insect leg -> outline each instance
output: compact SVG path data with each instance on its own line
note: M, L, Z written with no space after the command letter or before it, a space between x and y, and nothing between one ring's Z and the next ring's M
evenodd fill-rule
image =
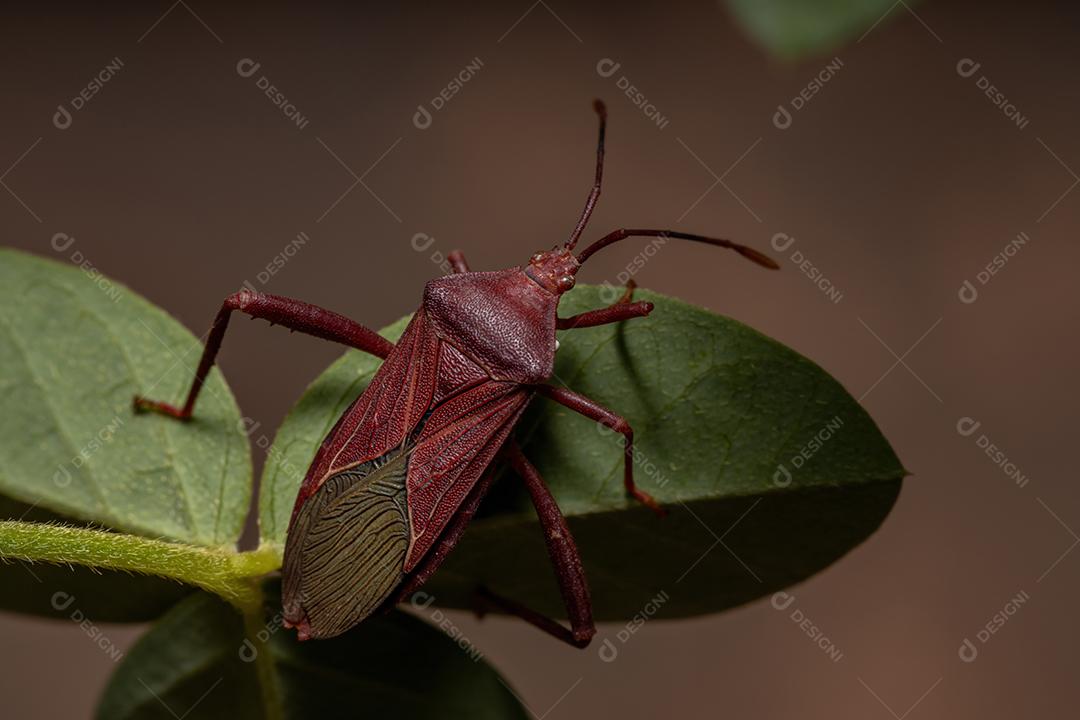
M624 439L624 484L628 494L651 509L659 516L663 516L667 513L652 496L637 488L633 478L634 453L633 448L633 430L625 419L591 399L565 388L542 384L535 386L539 393L623 435Z
M539 474L525 457L514 439L510 439L504 449L514 468L524 479L544 529L547 547L554 564L571 625L569 630L554 620L498 595L483 587L478 589L478 599L511 614L516 615L557 637L577 647L585 647L595 632L591 616L591 605L586 581L579 554L561 513ZM488 471L473 489L436 544L387 605L389 607L405 601L431 577L457 543L496 476L494 472Z
M485 587L479 588L478 593L481 600L503 611L517 616L550 634L578 648L586 648L596 631L592 617L591 604L587 582L579 552L565 520L550 491L537 470L526 457L517 443L512 439L506 446L505 451L515 471L523 478L541 523L548 552L554 566L560 590L570 624L569 629L555 620L512 600L500 596Z
M469 266L463 254L460 250L453 250L448 254L447 259L452 268L452 274L462 274L470 271Z
M624 320L648 315L654 308L653 304L649 302L631 302L636 283L632 279L627 282L625 291L621 298L608 307L582 313L566 318L557 318L556 329L569 329L589 327L617 322Z
M238 310L256 318L261 318L303 333L353 347L384 359L393 350L393 344L373 331L339 314L298 300L246 290L242 290L226 298L212 325L205 347L184 405L180 407L138 396L134 398L135 411L150 410L183 420L190 419L199 393L220 349L232 312Z

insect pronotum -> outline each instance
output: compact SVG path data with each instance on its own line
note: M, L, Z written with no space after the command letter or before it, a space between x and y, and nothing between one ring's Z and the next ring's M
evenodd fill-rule
M523 480L536 508L567 611L569 627L481 586L477 596L489 605L519 617L577 647L585 647L595 633L586 578L576 545L549 489L510 434L528 403L539 394L624 435L624 483L627 494L662 515L664 510L633 481L633 429L620 415L569 389L550 384L557 347L556 330L596 326L649 315L652 303L632 301L632 281L621 299L609 306L564 318L556 315L560 296L573 287L579 267L598 250L631 237L647 236L684 239L729 248L764 267L777 269L776 263L756 250L730 241L668 230L618 229L573 254L601 192L606 118L604 103L594 102L600 120L595 179L582 213L565 244L534 254L526 265L493 272L471 272L459 251L448 255L454 272L426 283L422 302L397 345L342 315L293 299L243 290L226 298L215 319L186 401L181 407L136 396L135 409L155 411L182 420L191 418L198 394L220 348L233 310L367 352L384 360L370 384L339 419L318 450L299 489L289 526L284 558L282 599L286 624L296 628L300 639L332 637L348 630L373 613L408 598L433 574L458 540L493 480L492 464L500 453Z

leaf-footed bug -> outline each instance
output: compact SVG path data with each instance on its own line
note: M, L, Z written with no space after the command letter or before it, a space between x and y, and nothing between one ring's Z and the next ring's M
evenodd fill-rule
M599 239L574 256L573 252L601 193L606 115L602 101L594 102L600 121L594 186L567 243L535 254L525 266L492 272L471 272L461 252L449 253L453 273L427 282L421 304L396 345L347 317L297 300L245 290L226 298L214 322L184 406L135 397L134 406L183 420L191 418L198 394L221 346L233 310L373 354L384 361L369 385L343 414L319 448L300 487L291 517L284 554L282 598L286 625L296 628L300 639L332 637L350 629L375 611L405 600L433 574L457 542L493 480L492 463L500 452L523 479L540 518L571 628L483 587L477 593L485 603L521 618L576 647L586 647L595 633L587 583L580 556L563 516L544 481L510 434L531 398L542 395L624 435L624 483L627 494L659 514L664 512L654 499L635 485L633 474L633 429L620 415L567 388L550 385L557 347L556 330L591 327L649 315L652 303L632 301L632 281L621 299L609 306L565 318L556 315L561 295L572 288L581 265L598 250L630 237L678 238L729 248L764 267L778 269L773 260L751 248L725 240L666 230L619 229Z

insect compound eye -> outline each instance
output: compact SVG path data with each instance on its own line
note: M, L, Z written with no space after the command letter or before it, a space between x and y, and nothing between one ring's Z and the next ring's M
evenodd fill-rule
M575 277L567 275L559 278L557 282L557 286L560 292L564 292L573 288L575 284Z

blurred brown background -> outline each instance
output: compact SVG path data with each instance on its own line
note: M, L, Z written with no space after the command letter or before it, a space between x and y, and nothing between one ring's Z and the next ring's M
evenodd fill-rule
M605 97L611 115L605 190L587 238L621 226L667 227L732 236L782 258L783 272L768 275L709 248L670 244L636 276L639 283L734 316L816 360L862 400L913 474L880 532L833 567L793 590L796 606L843 652L836 663L767 599L721 616L646 625L609 665L592 648L579 654L517 622L454 619L515 686L539 718L755 717L852 718L1052 717L1073 714L1080 697L1075 667L1080 507L1072 454L1077 383L1075 219L1080 215L1077 11L1066 3L900 3L858 42L795 64L773 59L739 30L724 6L705 2L592 5L521 3L240 8L154 2L121 13L98 7L4 9L1 75L4 92L0 154L2 243L62 259L49 246L55 232L69 233L87 260L203 332L223 297L243 283L318 303L378 327L415 308L423 282L440 272L431 254L463 247L478 270L509 266L566 237L591 183L595 124L589 101ZM86 717L114 665L71 624L0 615L4 718ZM274 428L310 380L341 350L256 323L237 323L221 363L245 413ZM54 114L116 58L123 64L63 130L54 125ZM479 69L422 130L412 118L471 63ZM597 256L581 280L612 280L636 251L629 246ZM830 77L782 130L773 117L832 63ZM1030 481L1020 488L976 443L985 434ZM1030 238L985 285L976 275L1022 231ZM302 129L255 86L264 74L303 115ZM791 261L799 251L843 296L834 303ZM662 129L617 87L624 75L665 118ZM984 644L977 634L1021 592L1029 598ZM977 85L985 76L1025 118L1020 128ZM301 231L309 238L275 273L260 277ZM109 638L127 648L142 629L109 625ZM982 424L972 436L960 435L956 423L969 416ZM778 232L796 239L783 253L769 247ZM979 290L974 304L958 299L965 279ZM236 71L244 58L261 64L251 78ZM973 663L959 657L965 638L979 651ZM435 239L422 253L412 246L417 232ZM609 78L596 70L604 59L621 64ZM969 78L957 71L965 58L980 65Z

